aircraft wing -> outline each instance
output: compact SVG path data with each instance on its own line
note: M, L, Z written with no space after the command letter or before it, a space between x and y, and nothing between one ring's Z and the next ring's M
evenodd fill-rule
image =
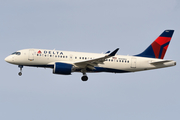
M74 63L74 65L80 68L85 68L94 69L94 66L97 66L99 64L105 64L102 62L106 61L104 60L113 56L115 56L115 55L119 49L118 47L117 49L112 52L109 54L102 57L97 58L83 61L77 62Z

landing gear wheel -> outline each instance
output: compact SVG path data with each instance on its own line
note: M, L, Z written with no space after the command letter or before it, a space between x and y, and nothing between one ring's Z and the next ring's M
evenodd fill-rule
M22 72L19 72L18 75L21 76L22 74Z
M87 81L88 79L88 77L87 76L83 76L81 77L82 81Z
M22 65L18 65L19 69L20 67L20 72L18 74L20 77L22 74L22 70L23 66Z

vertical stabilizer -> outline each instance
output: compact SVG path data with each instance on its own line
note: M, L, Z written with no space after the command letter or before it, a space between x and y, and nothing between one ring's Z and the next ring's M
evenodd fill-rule
M140 54L134 56L146 57L155 58L163 59L167 50L173 34L174 32L174 30L165 30L150 46L143 52Z

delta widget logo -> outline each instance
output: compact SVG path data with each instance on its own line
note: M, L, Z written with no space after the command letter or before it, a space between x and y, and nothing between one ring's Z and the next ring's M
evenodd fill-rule
M36 53L41 54L42 52L40 50Z

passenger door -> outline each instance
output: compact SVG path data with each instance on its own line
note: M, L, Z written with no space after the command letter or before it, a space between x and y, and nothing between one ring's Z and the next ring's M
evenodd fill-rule
M35 60L34 59L34 50L32 49L30 49L29 52L28 60L31 61Z

